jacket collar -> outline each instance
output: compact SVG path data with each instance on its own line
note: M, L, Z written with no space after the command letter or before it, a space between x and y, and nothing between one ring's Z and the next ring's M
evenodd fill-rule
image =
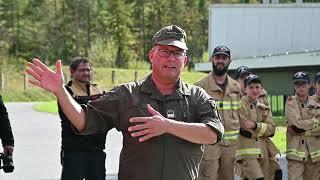
M296 101L300 104L307 104L308 103L310 99L308 95L307 97L308 98L304 101L300 99L298 95L295 95L296 99Z
M236 88L234 87L238 87L238 85L236 81L232 79L228 74L227 76L227 80L228 82L226 87L225 94L228 94L234 92L238 92L240 91ZM208 82L209 86L209 89L212 91L221 91L222 93L222 90L217 84L214 78L213 79L213 75L212 71L211 71L208 76L209 78L208 77L209 84Z
M104 90L103 92L100 88L96 87L96 84L92 84L91 82L86 83L77 81L73 77L67 84L66 86L70 88L71 88L72 92L73 90L74 95L79 96L88 96L99 95L104 94Z
M172 94L168 95L163 95L156 87L152 79L152 74L150 74L146 79L146 80L142 82L141 91L143 93L152 94L151 97L155 99L162 100L162 101L172 99L183 99L183 96L189 96L190 94L190 88L180 79L178 80L176 85L177 89Z
M75 93L76 90L76 94L86 95L90 95L90 81L89 83L81 82L77 81L76 79L72 78L70 82L67 84L70 85Z

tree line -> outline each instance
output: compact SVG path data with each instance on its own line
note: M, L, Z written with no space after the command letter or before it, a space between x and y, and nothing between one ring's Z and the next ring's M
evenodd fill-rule
M72 57L77 56L88 56L92 61L96 65L108 67L127 68L137 68L142 65L146 64L153 34L162 27L171 24L175 24L185 29L187 33L188 55L193 63L207 60L208 28L208 8L210 3L259 3L258 1L238 0L122 0L0 0L0 56L2 63L7 57L12 61L23 61L35 57L40 58L48 64L52 64L58 59L62 59L65 64L69 63Z

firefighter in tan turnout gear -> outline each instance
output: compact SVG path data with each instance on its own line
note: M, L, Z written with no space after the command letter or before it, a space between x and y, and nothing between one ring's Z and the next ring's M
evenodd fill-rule
M313 96L308 96L308 91L310 80L309 75L304 72L298 72L294 74L293 79L294 88L296 92L294 96L288 98L286 105L285 113L287 118L288 127L287 132L287 149L288 171L288 178L291 180L299 180L303 177L303 180L311 180L320 179L320 141L319 124L320 118L319 99L317 94ZM316 75L316 80L319 84L320 74L318 77Z
M244 81L245 89L247 94L241 99L240 114L240 123L241 127L240 131L239 144L236 153L237 164L236 167L236 174L245 179L256 180L264 179L269 180L273 179L269 171L269 158L274 157L278 152L274 145L270 139L274 135L275 131L275 124L272 119L272 115L269 107L265 104L260 102L259 99L262 92L262 88L260 79L257 75L251 74ZM269 146L273 146L275 148L270 148Z
M271 179L276 180L282 180L282 171L279 162L278 158L272 155L273 156L269 157L269 172ZM236 74L235 79L239 84L241 88L242 94L242 96L246 95L244 83L244 80L251 74L250 69L246 66L239 66L236 70ZM264 104L270 108L267 95L267 91L262 87L262 90L258 100L259 102ZM277 148L271 140L272 139L266 139L267 143L268 151L273 152L279 152L278 148Z
M309 105L308 106L308 111L312 114L319 120L320 118L320 72L318 72L315 77L315 89L316 87L315 94L311 97L311 101ZM319 136L320 138L320 126L316 127L318 128L313 128L312 130L306 131L306 136Z
M203 79L195 83L197 85L205 89L209 95L211 95L216 100L217 108L223 122L225 130L225 134L222 142L215 145L206 145L204 154L200 166L199 179L202 180L234 180L234 173L235 151L237 145L239 133L239 107L241 92L239 84L237 82L227 75L228 67L231 61L230 58L230 50L224 46L217 46L214 50L211 58L213 69L209 75Z

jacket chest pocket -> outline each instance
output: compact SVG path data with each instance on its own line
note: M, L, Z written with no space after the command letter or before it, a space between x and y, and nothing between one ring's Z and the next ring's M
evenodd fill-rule
M133 105L128 107L128 113L129 117L127 118L138 117L145 117L150 115L150 114L147 109L147 104L135 104Z
M164 106L164 109L163 116L169 119L174 119L172 120L187 122L191 121L191 115L192 113L190 111L189 104L182 100L171 100L173 101L166 102Z
M130 123L129 120L130 118L137 117L147 117L152 116L150 112L148 111L147 106L148 104L152 105L150 106L156 110L158 109L158 107L156 103L152 103L152 102L150 103L138 103L129 105L127 109L128 112L124 114L128 114L127 115L125 119L127 120L120 121L123 123L121 125L123 129L127 129L130 126L134 125L134 123Z

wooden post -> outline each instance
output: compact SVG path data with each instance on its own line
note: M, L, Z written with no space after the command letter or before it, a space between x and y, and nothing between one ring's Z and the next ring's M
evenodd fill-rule
M135 70L134 75L134 80L136 83L137 80L138 72L139 71Z
M270 102L269 102L272 114L274 115L274 106L273 101L273 97L271 94L270 98Z
M112 70L112 83L115 84L115 70Z
M4 90L4 77L1 67L0 70L0 90Z
M70 74L64 73L65 81L65 83L68 83L70 81L71 77L68 75Z
M24 77L24 91L26 91L28 87L28 76L25 72Z

